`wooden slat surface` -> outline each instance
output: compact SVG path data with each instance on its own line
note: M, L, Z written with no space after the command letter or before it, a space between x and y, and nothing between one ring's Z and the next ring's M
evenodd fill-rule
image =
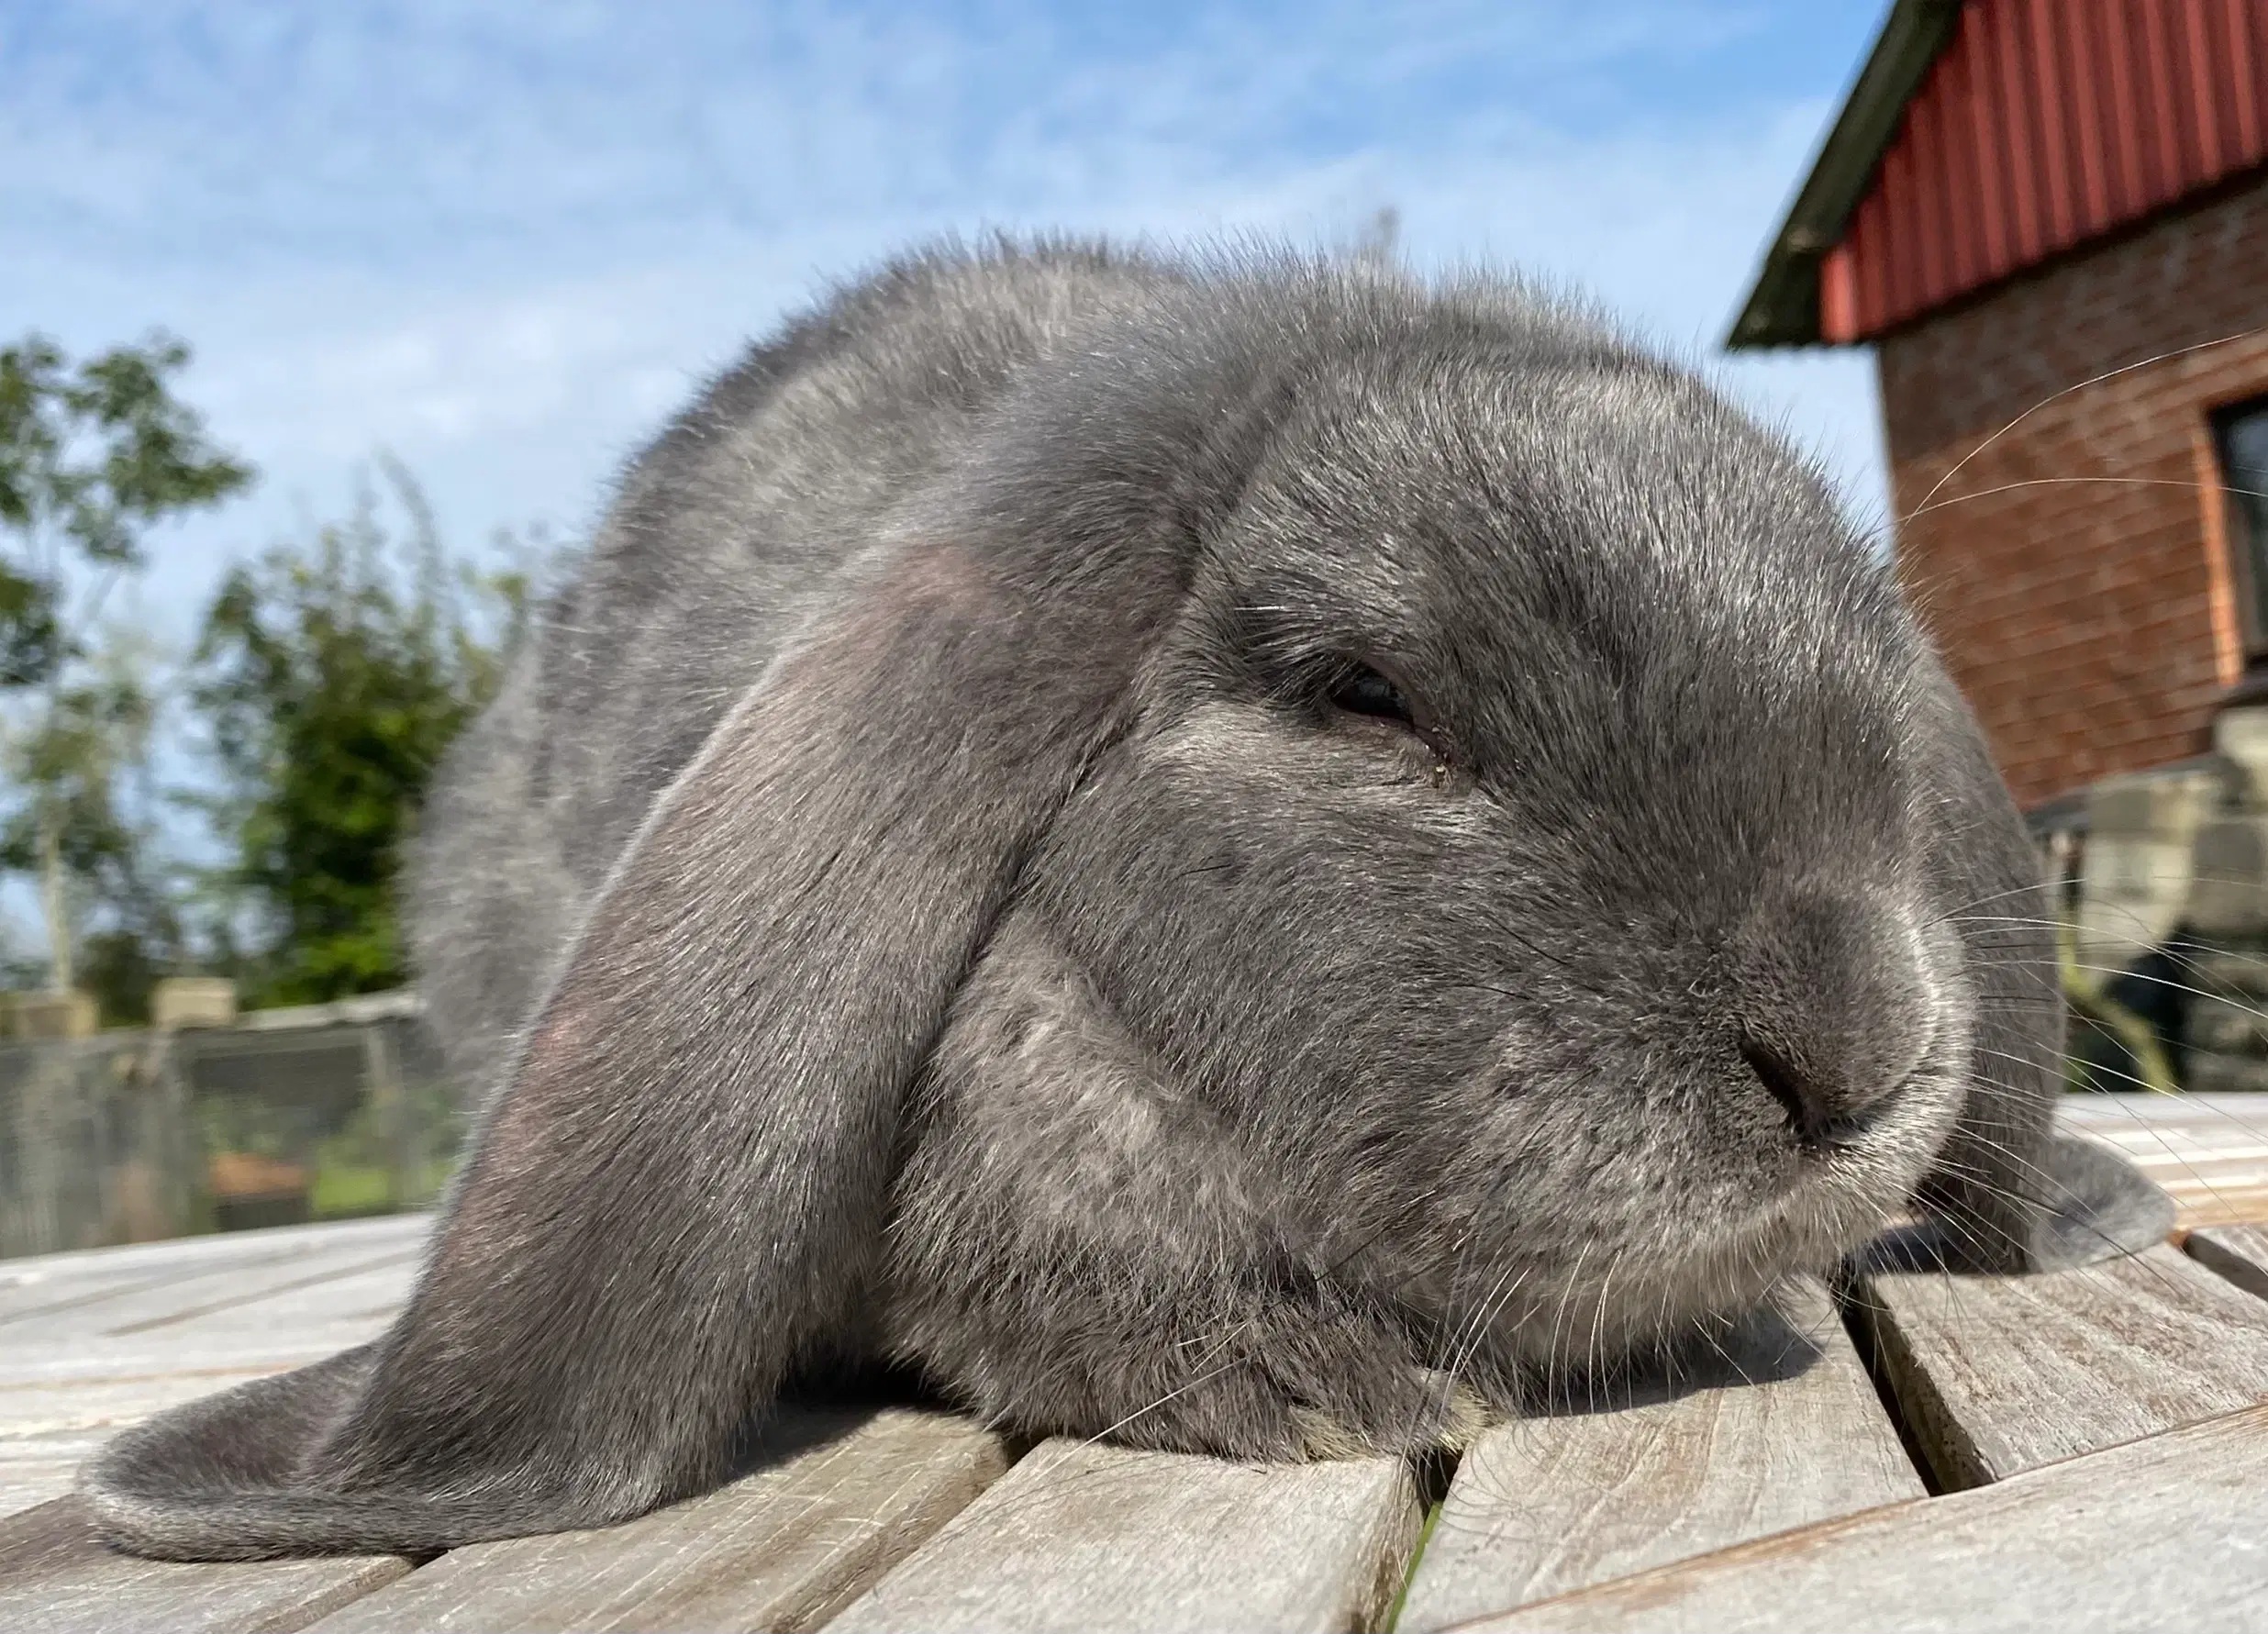
M0 1340L23 1333L47 1337L95 1332L166 1315L184 1316L284 1291L295 1280L324 1280L343 1267L402 1262L419 1252L434 1224L431 1215L406 1215L356 1221L208 1235L146 1244L0 1261Z
M375 1335L384 1325L383 1315L295 1330L281 1324L272 1333L239 1332L171 1339L154 1334L102 1344L83 1341L14 1345L0 1352L0 1442L72 1431L116 1430L169 1406L222 1388L320 1359Z
M430 1228L430 1217L411 1216L365 1222L210 1236L166 1243L0 1262L0 1346L28 1336L48 1339L109 1332L122 1327L288 1293L294 1281L328 1279L345 1266L411 1263Z
M0 1515L10 1514L62 1495L77 1464L112 1433L170 1406L327 1356L380 1332L408 1293L430 1218L418 1217L240 1233L0 1262Z
M2184 1245L2192 1257L2229 1281L2262 1299L2268 1299L2268 1227L2258 1225L2229 1225L2198 1228L2188 1234Z
M1889 1507L1788 1533L1465 1626L1476 1634L1612 1634L1619 1629L1661 1634L2128 1634L2136 1629L2231 1630L2268 1628L2268 1410L2257 1409L2045 1468L1981 1489Z
M173 1405L328 1356L339 1347L316 1342L300 1345L273 1342L204 1347L170 1353L157 1348L91 1356L41 1347L0 1355L0 1440L75 1432L116 1431Z
M1825 1290L1811 1283L1787 1297L1784 1322L1760 1321L1731 1339L1715 1369L1690 1379L1687 1393L1617 1410L1542 1417L1489 1430L1464 1458L1411 1582L1396 1629L1427 1631L1807 1523L1921 1495L1924 1488Z
M0 1517L5 1517L61 1496L71 1491L77 1466L98 1448L109 1432L61 1432L50 1434L0 1438Z
M2001 1479L2041 1464L2233 1411L2268 1398L2268 1305L2238 1289L2168 1245L2067 1272L2018 1278L1913 1273L1873 1277L1861 1287L1884 1370L1942 1481L1951 1488Z
M2218 1093L2203 1095L2076 1095L2064 1096L2059 1111L2062 1126L2119 1150L2174 1197L2182 1227L2268 1218L2268 1095Z
M817 1627L967 1504L1007 1466L1000 1439L963 1418L937 1413L889 1409L795 1414L769 1437L765 1455L780 1462L712 1494L617 1528L496 1542L461 1549L320 1622L320 1634L384 1634L403 1628L450 1634L498 1634L502 1631L801 1629Z
M1057 1440L1044 1444L829 1626L830 1634L889 1634L913 1628L933 1631L1136 1630L1211 1628L1252 1631L1340 1630L1366 1626L1390 1601L1420 1521L1411 1476L1401 1461L1377 1460L1254 1469L1207 1459Z
M377 1336L406 1296L410 1281L407 1268L396 1266L357 1273L350 1264L333 1281L276 1295L277 1309L261 1305L205 1312L154 1327L57 1339L17 1339L0 1348L0 1435L18 1416L10 1404L20 1393L81 1386L98 1389L107 1383L137 1384L216 1372L257 1373L317 1358Z
M71 1312L75 1320L61 1326L66 1335L74 1328L105 1340L195 1341L204 1336L308 1334L344 1321L366 1328L386 1322L407 1298L417 1268L420 1248L412 1244L374 1252L364 1247L304 1262L272 1264L197 1290L147 1290Z
M63 1495L79 1462L114 1432L165 1406L329 1354L378 1332L406 1294L429 1217L405 1217L231 1234L0 1262L0 1629L294 1629L409 1571L408 1562L390 1556L219 1566L142 1562L98 1544L79 1504Z
M1863 1284L1880 1357L1948 1484L1984 1489L1915 1504L1916 1478L1843 1331L1815 1292L1793 1317L1818 1353L1798 1372L1760 1330L1733 1352L1757 1384L1715 1383L1606 1412L1562 1415L1493 1430L1467 1455L1405 1602L1400 1628L1426 1631L1526 1605L1504 1628L1865 1628L1873 1584L1894 1627L2131 1627L2173 1609L2191 1628L2239 1624L2261 1595L2262 1452L2268 1360L2268 1230L2215 1222L2268 1218L2268 1096L2069 1096L2065 1123L2127 1153L2177 1196L2186 1246L2044 1278L1877 1276ZM0 1629L63 1628L558 1629L728 1628L1358 1628L1384 1612L1417 1531L1411 1477L1393 1461L1270 1469L1051 1441L1011 1469L997 1439L952 1416L895 1408L803 1412L782 1425L773 1462L722 1491L620 1528L477 1546L420 1567L387 1558L210 1567L137 1562L98 1549L65 1489L75 1464L117 1428L172 1403L326 1355L378 1332L407 1293L430 1218L407 1217L0 1262ZM2012 1594L2024 1571L2091 1586Z
M77 1499L66 1497L0 1520L0 1628L40 1634L250 1634L295 1628L409 1571L408 1562L392 1557L358 1557L246 1564L192 1564L143 1561L114 1552L98 1542Z

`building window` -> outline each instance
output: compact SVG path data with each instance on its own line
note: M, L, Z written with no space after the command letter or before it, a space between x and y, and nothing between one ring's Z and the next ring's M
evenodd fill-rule
M2213 427L2222 484L2226 497L2227 534L2242 618L2247 658L2257 661L2268 658L2268 395L2229 406L2214 415Z

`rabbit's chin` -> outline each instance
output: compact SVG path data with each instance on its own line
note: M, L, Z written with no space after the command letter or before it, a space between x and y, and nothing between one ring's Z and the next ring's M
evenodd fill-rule
M1503 1313L1475 1353L1489 1363L1467 1371L1521 1381L1518 1389L1627 1361L1678 1351L1704 1334L1733 1325L1767 1304L1795 1277L1828 1275L1852 1251L1891 1223L1896 1209L1850 1206L1835 1210L1832 1218L1790 1219L1742 1232L1718 1235L1708 1246L1684 1245L1684 1251L1640 1264L1637 1254L1606 1259L1605 1274L1567 1278L1554 1287L1549 1277L1538 1277L1516 1310Z
M1601 1245L1568 1264L1534 1267L1520 1297L1503 1302L1484 1347L1525 1373L1563 1371L1569 1364L1679 1344L1712 1326L1737 1319L1765 1303L1792 1277L1830 1275L1846 1259L1908 1213L1915 1190L1942 1148L1959 1114L1963 1091L1953 1076L1929 1067L1902 1089L1895 1107L1858 1140L1803 1155L1784 1181L1750 1206L1723 1213L1715 1223L1682 1222L1649 1239Z

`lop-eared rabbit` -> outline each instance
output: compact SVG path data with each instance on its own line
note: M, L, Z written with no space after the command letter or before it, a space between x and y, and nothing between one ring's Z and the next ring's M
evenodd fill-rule
M1477 277L1440 286L1288 255L1204 261L1051 243L917 255L837 295L728 372L635 462L574 575L440 780L414 892L421 985L455 1072L485 1089L485 1112L408 1307L376 1342L175 1410L118 1437L81 1478L106 1535L135 1552L190 1559L405 1550L618 1520L716 1483L795 1373L887 1360L995 1423L1247 1459L1284 1460L1453 1445L1482 1410L1517 1414L1574 1354L1644 1353L1752 1306L1918 1209L1950 1259L1996 1271L2068 1262L2162 1235L2165 1201L2117 1161L2051 1134L2062 1021L2038 861L1971 717L1892 581L1807 461L1687 373L1521 284Z

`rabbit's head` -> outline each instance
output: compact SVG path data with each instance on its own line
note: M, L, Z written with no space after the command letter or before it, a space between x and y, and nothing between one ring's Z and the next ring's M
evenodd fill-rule
M1066 963L1188 1096L1216 1111L1284 1176L1314 1229L1361 1252L1416 1301L1451 1312L1482 1284L1519 1286L1499 1326L1532 1316L1539 1353L1578 1317L1585 1339L1637 1337L1751 1301L1791 1269L1822 1270L1905 1206L1962 1114L1975 1005L1973 974L1934 854L1948 844L1940 673L1888 576L1802 459L1688 376L1621 350L1583 325L1449 302L1405 308L1381 294L1253 332L1253 321L1141 323L1105 368L1067 370L1011 418L981 512L1060 515L1118 539L1176 539L1182 582L1123 689L1117 735L1094 758L1024 866L1018 895Z

